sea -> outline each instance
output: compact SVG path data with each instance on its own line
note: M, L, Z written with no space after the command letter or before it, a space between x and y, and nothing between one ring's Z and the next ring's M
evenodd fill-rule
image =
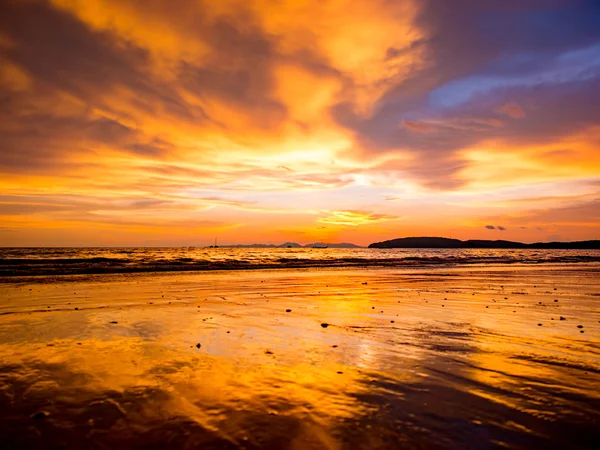
M600 262L600 250L492 249L384 249L358 248L343 249L329 248L255 248L129 247L46 248L0 248L0 277L50 275L190 271L271 269L282 268L320 268L385 267L390 268L415 267L450 267L474 265L515 264L531 265L549 263L589 263Z

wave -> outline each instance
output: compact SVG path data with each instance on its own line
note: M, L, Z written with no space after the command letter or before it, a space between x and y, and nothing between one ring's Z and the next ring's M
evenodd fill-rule
M143 272L203 271L216 270L242 270L288 268L392 267L405 268L416 267L504 264L593 263L600 262L600 251L536 251L528 254L507 250L490 252L456 251L441 252L437 250L413 252L392 252L384 250L375 250L315 252L300 251L293 255L282 255L280 250L255 252L241 251L221 253L200 252L200 254L181 255L181 249L170 249L160 252L155 249L128 253L126 258L122 249L104 251L109 255L83 257L84 248L71 258L55 258L56 253L31 252L23 257L14 258L8 257L0 258L0 277L90 274L109 274Z

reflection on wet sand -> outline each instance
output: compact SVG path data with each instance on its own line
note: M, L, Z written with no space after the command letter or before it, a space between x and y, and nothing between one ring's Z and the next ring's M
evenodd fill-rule
M593 447L600 436L600 354L599 335L600 267L593 264L576 267L448 269L411 272L384 270L324 270L78 277L1 285L0 304L0 431L5 448L280 448L300 449L383 448Z

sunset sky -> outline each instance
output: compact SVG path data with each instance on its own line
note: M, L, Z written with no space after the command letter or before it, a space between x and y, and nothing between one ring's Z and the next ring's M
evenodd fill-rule
M600 239L600 2L589 0L442 0L420 1L364 0L52 0L3 0L0 6L0 246L162 245L208 246L218 236L219 243L348 242L362 244L411 235L529 241Z

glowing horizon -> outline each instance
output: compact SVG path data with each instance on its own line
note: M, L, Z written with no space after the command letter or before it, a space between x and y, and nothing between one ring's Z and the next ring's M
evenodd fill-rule
M0 108L0 246L195 246L210 245L216 235L222 244L348 242L360 245L406 236L439 236L462 239L505 239L525 242L600 239L600 30L597 25L598 5L590 1L522 2L349 1L280 0L169 2L165 0L10 0L0 5L0 78L3 99Z

